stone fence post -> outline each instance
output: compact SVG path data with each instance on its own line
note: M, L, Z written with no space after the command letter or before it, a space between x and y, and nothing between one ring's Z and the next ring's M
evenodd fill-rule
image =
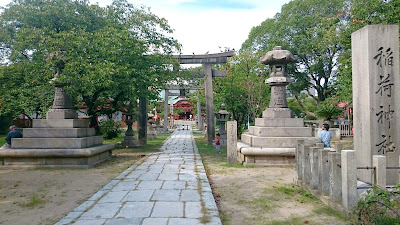
M373 167L375 167L375 172L374 185L376 185L384 189L386 188L386 157L382 155L373 155Z
M318 163L319 150L320 148L318 147L310 147L310 153L311 177L311 188L314 190L318 189L319 194L320 192L319 179Z
M304 145L303 150L304 150L303 153L304 164L303 165L303 175L302 173L303 181L303 185L309 185L311 182L311 157L310 146Z
M341 202L342 200L342 177L340 163L341 165L341 154L337 152L329 152L328 154L328 158L330 170L329 176L330 184L330 195L331 199L335 202Z
M237 162L238 153L237 152L237 121L228 121L227 124L227 155L228 163L231 164L236 164Z
M304 149L304 140L298 140L296 150L296 169L299 181L303 181L303 161L304 159L303 155Z
M323 195L329 195L330 188L329 175L329 169L328 154L330 151L326 149L319 149L318 152L318 163L319 183L319 187L321 190L320 194L321 193Z
M355 154L355 150L342 150L341 155L341 160L342 182L342 202L343 206L346 211L351 211L357 204L358 197L357 188L357 166Z

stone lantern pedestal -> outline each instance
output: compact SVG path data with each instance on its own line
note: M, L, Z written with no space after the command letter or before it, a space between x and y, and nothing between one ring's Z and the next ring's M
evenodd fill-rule
M128 128L125 134L124 140L122 141L121 146L123 148L134 148L140 146L138 139L136 137L132 128L132 125L134 121L133 119L133 115L131 114L125 114L126 118L125 123L127 124Z
M50 54L49 59L56 60L57 72L51 82L55 87L55 95L52 108L47 113L47 119L34 119L32 123L32 128L23 128L23 138L13 138L10 149L0 149L0 167L5 168L86 168L91 167L111 157L114 144L102 145L102 136L95 136L95 129L88 127L90 121L82 119L78 119L77 112L73 109L73 105L70 99L66 94L64 89L65 83L60 83L57 78L61 74L65 64L65 58L62 54L64 50Z
M221 105L221 109L218 112L219 119L218 120L220 123L219 131L220 137L220 142L221 146L226 147L227 145L227 132L225 128L226 123L227 119L227 117L229 114L230 113L226 110L225 109L225 104L222 103Z
M72 109L72 104L65 92L62 84L55 85L55 96L52 108L47 113L47 119L33 119L32 128L23 128L23 138L16 138L12 140L11 149L0 149L0 167L9 168L89 168L111 157L114 144L102 145L102 136L95 136L95 129L88 127L90 121L78 118L76 111Z
M152 119L154 118L154 113L153 115L150 111L147 115L148 115L147 132L147 138L150 139L156 139L157 137L157 131L156 126L154 122L156 122Z
M271 86L271 95L269 107L263 113L261 118L255 118L255 126L250 126L249 131L241 135L241 142L237 142L238 158L242 164L249 165L258 165L271 166L290 165L295 163L296 144L298 140L304 140L306 144L314 144L320 140L312 135L312 128L308 127L304 127L304 118L294 118L290 109L288 108L286 98L286 86L291 82L287 75L287 64L294 62L297 58L288 51L277 45L273 50L269 52L261 59L261 63L270 65L270 76L265 82Z

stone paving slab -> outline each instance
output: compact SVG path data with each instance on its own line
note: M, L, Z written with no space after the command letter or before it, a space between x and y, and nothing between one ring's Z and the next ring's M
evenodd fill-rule
M73 224L84 225L88 224L93 225L99 224L104 225L136 225L199 225L203 224L212 225L221 225L217 207L196 145L190 130L176 130L164 143L161 148L163 152L151 155L135 163L116 178L105 186L90 198L59 221L55 225Z

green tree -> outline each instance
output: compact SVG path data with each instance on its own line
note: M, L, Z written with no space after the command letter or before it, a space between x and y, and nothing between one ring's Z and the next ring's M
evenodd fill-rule
M281 13L276 14L274 18L265 20L262 24L253 28L250 33L248 39L243 43L242 48L248 50L265 54L268 51L272 50L275 46L279 45L289 50L298 57L297 63L293 65L289 65L289 73L293 82L289 85L289 89L304 112L309 116L316 117L315 113L307 110L301 97L300 92L307 92L309 96L315 100L317 106L326 99L335 94L335 90L333 86L337 73L337 57L342 52L341 48L336 39L339 35L339 31L338 27L343 16L344 0L335 0L331 1L325 0L295 0L285 4L282 8ZM316 94L313 93L309 90L315 90Z
M351 34L356 31L367 25L376 24L400 24L400 14L398 13L400 6L400 1L392 0L387 1L377 0L347 0L345 3L345 11L343 11L343 20L341 24L340 31L341 31L338 40L343 49L343 53L338 58L339 65L338 69L339 73L335 87L337 90L337 96L340 101L346 101L350 103L352 102L352 88L351 43Z
M256 117L260 116L262 111L266 108L269 101L270 88L264 83L267 75L264 65L259 62L259 56L256 55L249 52L240 52L231 58L226 65L222 66L222 69L226 69L228 74L226 78L215 80L215 101L216 111L218 111L221 103L225 103L228 111L232 113L233 119L238 121L238 125L245 125L249 117L251 123L253 123Z
M29 114L38 109L45 111L50 107L52 100L52 87L49 82L56 72L58 57L65 57L65 67L59 80L71 84L66 88L68 93L76 103L86 104L92 127L97 125L96 114L109 114L117 110L126 109L133 105L139 97L155 98L157 89L168 79L169 65L175 63L169 55L180 48L177 41L168 36L172 31L166 20L158 17L150 12L148 8L136 8L125 0L116 0L109 6L102 8L97 5L91 5L85 0L72 1L68 0L15 0L0 14L0 28L4 34L0 39L0 53L3 57L3 65L0 69L0 81L4 88L0 91L1 105L0 114L14 112ZM17 94L8 94L6 90L11 89Z

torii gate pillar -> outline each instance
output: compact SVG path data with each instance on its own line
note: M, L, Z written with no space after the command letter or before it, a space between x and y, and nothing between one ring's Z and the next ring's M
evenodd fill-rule
M219 53L215 54L195 55L175 55L174 57L178 60L180 64L202 64L205 75L205 83L206 105L206 113L207 129L207 133L208 145L212 145L215 135L214 105L213 99L213 95L212 78L215 77L226 77L226 71L220 71L212 70L211 64L219 64L227 62L227 58L233 56L234 51L229 51L227 52Z
M203 64L205 76L205 83L206 111L207 131L208 136L207 137L209 146L210 145L212 145L214 137L215 137L215 131L214 110L213 94L212 79L212 70L210 62L209 63Z

